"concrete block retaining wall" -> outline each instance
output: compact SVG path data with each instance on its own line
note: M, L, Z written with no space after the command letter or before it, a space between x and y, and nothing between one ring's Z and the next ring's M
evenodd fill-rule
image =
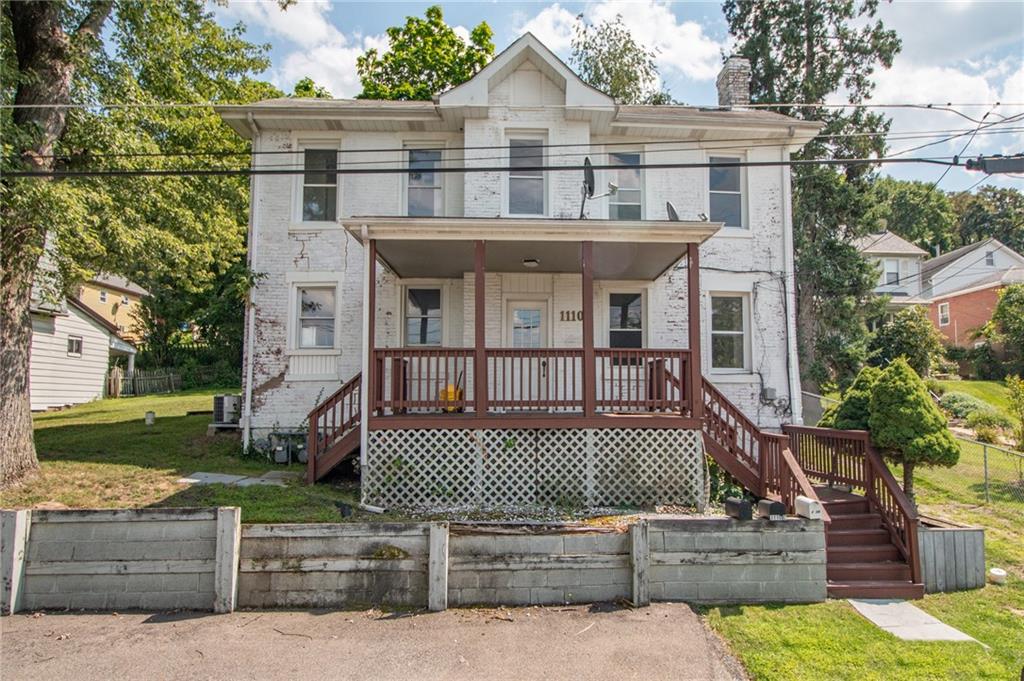
M428 598L428 545L430 523L377 523L369 524L250 525L243 528L239 580L239 607L341 607L381 603L397 605L426 606Z
M4 544L3 551L4 613L25 609L154 610L184 609L229 611L234 608L233 585L237 562L233 553L238 524L238 508L226 509L156 509L52 511L7 511L3 512Z
M223 612L239 607L348 607L383 604L444 609L451 605L510 605L575 603L626 599L640 606L657 599L715 603L816 602L826 599L824 534L822 522L801 519L738 521L722 518L640 519L626 529L451 526L446 523L399 523L263 525L239 526L237 509L165 509L124 511L20 511L3 513L3 613L26 609L212 609Z

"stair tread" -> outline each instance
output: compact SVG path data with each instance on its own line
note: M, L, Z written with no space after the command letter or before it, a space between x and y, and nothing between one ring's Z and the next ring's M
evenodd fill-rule
M888 535L888 531L884 528L849 528L845 529L829 529L826 534L846 536L857 534L869 533L874 534L883 534Z

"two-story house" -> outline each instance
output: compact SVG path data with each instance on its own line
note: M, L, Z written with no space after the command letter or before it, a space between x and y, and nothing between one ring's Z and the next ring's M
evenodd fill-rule
M470 80L428 101L310 100L282 99L218 108L219 115L254 147L249 263L260 276L247 308L242 427L246 440L277 430L310 425L310 480L319 479L345 457L359 455L364 501L383 505L554 502L578 497L601 503L693 502L703 484L705 432L714 429L735 450L801 414L796 340L790 173L786 160L817 133L821 125L749 108L749 64L730 58L719 78L720 108L623 105L587 84L529 33L520 38ZM595 167L595 196L583 202L584 159ZM756 451L733 473L742 478L758 466Z
M141 300L150 294L144 288L121 276L100 273L93 278L82 283L79 288L78 300L92 311L114 326L121 337L133 343L143 339L138 329L138 316Z
M874 289L875 295L886 295L890 297L886 307L888 318L895 312L910 305L927 305L928 301L922 297L922 267L928 256L928 252L890 231L886 230L879 233L870 234L855 240L854 245L860 253L878 268L878 282Z

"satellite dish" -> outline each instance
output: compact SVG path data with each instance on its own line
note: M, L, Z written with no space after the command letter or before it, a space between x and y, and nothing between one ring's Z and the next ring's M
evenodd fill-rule
M678 214L676 210L671 202L667 201L666 204L666 209L669 221L679 221L680 219Z
M586 157L584 161L584 190L587 198L592 198L595 190L595 174L589 157Z

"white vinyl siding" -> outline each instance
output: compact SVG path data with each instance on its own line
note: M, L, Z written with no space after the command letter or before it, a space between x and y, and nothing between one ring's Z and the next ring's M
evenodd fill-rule
M32 314L33 328L30 369L30 398L32 411L88 402L102 397L109 358L109 333L72 305L67 305L67 314L51 317ZM81 354L69 355L69 337L81 339Z

